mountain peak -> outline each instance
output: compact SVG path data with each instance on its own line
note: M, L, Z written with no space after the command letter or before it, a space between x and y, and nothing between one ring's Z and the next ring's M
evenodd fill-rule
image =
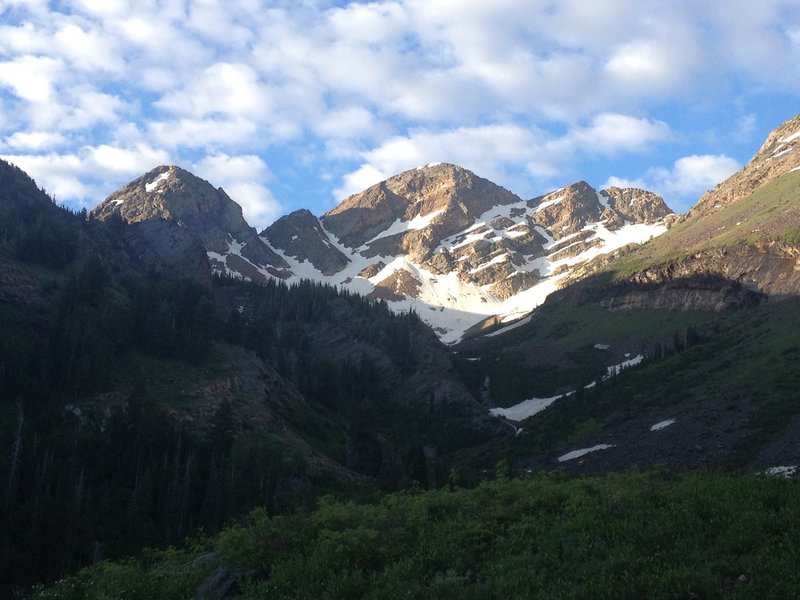
M800 168L800 114L777 127L769 134L759 150L744 168L721 183L713 190L706 192L689 212L685 218L701 217L710 214L747 196L755 190L780 177Z
M139 231L148 238L149 243L156 246L165 244L164 235L156 233L166 227L172 229L170 236L179 236L183 241L188 236L195 240L207 255L213 271L265 282L271 276L282 278L287 264L266 245L244 219L241 207L227 195L222 188L216 188L210 183L175 165L162 165L125 185L91 211L90 217L103 222L115 215L130 225L142 225Z
M456 233L482 213L494 206L510 204L521 200L518 196L462 167L447 163L435 163L405 171L374 185L362 192L349 197L322 217L323 224L347 246L358 248L371 240L378 234L397 224L408 223L415 219L430 217L430 225L438 225L439 233L444 237Z
M224 216L227 221L234 220L243 222L241 207L230 199L222 188L216 188L206 181L175 165L163 165L155 168L124 186L112 194L91 212L93 218L104 220L111 214L117 214L128 223L136 223L155 218L173 221L183 221L195 219L204 219L211 215Z

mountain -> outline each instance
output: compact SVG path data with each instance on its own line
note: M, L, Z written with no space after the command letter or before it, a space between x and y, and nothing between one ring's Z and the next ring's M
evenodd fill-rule
M479 389L499 407L492 412L514 421L523 431L500 452L515 459L521 469L539 470L554 465L573 471L605 471L660 464L679 469L736 469L755 471L800 463L800 448L796 443L800 409L794 387L800 384L796 323L800 317L800 151L800 116L776 128L746 167L723 182L663 234L648 243L600 257L573 273L574 279L516 327L499 328L490 335L468 339L454 347L461 374L472 389Z
M395 310L415 309L446 343L459 340L467 330L489 319L512 320L531 311L578 266L595 257L633 243L642 243L666 230L665 219L672 213L659 196L643 190L613 188L598 192L582 181L531 200L524 200L505 189L456 165L434 164L401 173L348 198L318 219L304 210L281 218L261 233L262 239L291 266L291 280L307 278L339 285L370 297L385 299Z
M687 219L699 218L713 213L744 198L757 189L786 174L800 168L800 114L777 127L769 134L759 150L744 168L702 196L698 202L686 215Z
M10 587L57 576L101 556L121 556L143 546L179 543L196 530L213 531L259 504L276 513L299 509L326 493L352 494L444 482L455 455L462 449L514 434L514 428L492 417L455 371L450 353L414 314L395 314L382 302L372 302L346 291L308 281L287 286L281 277L287 267L243 220L238 206L223 191L177 167L160 167L122 188L88 214L74 214L59 206L22 171L0 161L0 446L9 449L0 463L3 515L0 530L8 542L0 553L0 596L10 596Z
M401 173L350 197L318 219L305 208L282 217L258 235L243 219L240 207L220 189L176 166L160 166L116 191L90 213L90 220L126 222L125 239L141 262L200 280L214 273L262 283L271 279L295 282L306 279L337 286L389 304L396 312L414 309L445 343L457 342L468 330L525 316L589 260L633 243L641 243L665 231L671 212L660 197L644 190L612 188L598 192L582 181L528 201L463 168L448 164L434 164Z
M131 182L111 195L89 213L90 219L104 221L119 220L132 227L125 229L127 238L137 244L144 261L162 265L179 275L207 279L211 273L231 274L262 283L273 278L284 279L289 276L288 265L259 240L255 230L249 226L243 218L241 208L220 188L214 188L211 184L176 166L160 166Z

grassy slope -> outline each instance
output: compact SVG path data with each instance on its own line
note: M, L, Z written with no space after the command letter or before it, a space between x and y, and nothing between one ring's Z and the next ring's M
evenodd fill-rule
M735 446L726 463L730 468L747 465L769 439L780 434L800 408L793 391L800 382L800 335L795 327L800 320L800 303L795 301L734 313L656 310L606 311L592 301L593 290L648 266L681 259L704 250L772 241L791 243L797 241L800 218L800 173L790 173L738 202L704 218L681 223L662 236L626 254L584 286L584 294L559 293L538 310L529 324L499 336L462 343L457 361L464 379L476 390L488 375L491 379L493 403L505 407L529 397L546 397L572 390L598 378L606 366L620 361L620 352L659 354L662 342L669 355L673 347L683 350L688 341L689 349L630 372L625 378L577 396L563 399L524 424L526 433L514 440L497 442L494 449L483 452L493 457L508 455L511 460L550 451L553 447L620 424L623 420L662 407L700 411L708 402L720 402L741 411ZM612 345L608 352L593 348L597 343ZM477 461L485 467L490 460Z
M719 318L719 314L705 311L678 311L664 310L608 311L593 302L556 301L547 303L537 311L530 323L500 336L473 341L460 345L456 363L463 378L472 389L479 389L487 375L491 378L493 402L499 406L509 406L531 397L546 397L572 390L605 374L606 367L622 362L626 353L633 355L650 351L662 339L671 345L676 334L680 337L691 328L700 327ZM609 351L596 349L595 344L610 345Z
M679 224L657 238L625 255L610 267L618 279L647 267L679 260L701 251L744 244L755 245L759 243L773 241L797 244L800 240L800 172L791 172L769 183L748 196L705 217L689 220Z
M33 599L189 598L202 580L221 565L249 572L232 598L500 598L523 597L572 598L713 598L796 597L800 591L800 571L796 569L800 546L800 481L750 476L680 474L659 471L578 478L550 475L482 483L476 489L393 494L367 505L324 500L312 514L272 518L256 510L247 524L236 526L211 539L196 539L187 550L156 552L122 563L106 563L84 570L49 589L38 589Z
M688 349L667 354L665 358L651 360L596 388L557 401L544 411L525 421L523 434L511 440L499 441L477 453L463 453L462 464L486 468L489 462L486 457L506 456L511 461L547 456L570 440L579 448L581 438L620 427L627 421L640 415L664 413L698 415L706 413L709 406L718 405L736 417L732 423L708 421L706 435L732 436L732 447L716 466L733 469L746 467L756 458L760 449L781 435L794 416L800 414L800 334L796 324L800 322L800 300L790 300L762 308L745 318L740 314L729 314L713 325L715 330L690 339Z

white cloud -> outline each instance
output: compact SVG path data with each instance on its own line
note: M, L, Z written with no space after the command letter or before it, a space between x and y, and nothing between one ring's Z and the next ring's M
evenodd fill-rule
M733 158L723 155L691 155L678 158L671 168L656 167L648 169L642 176L632 179L613 176L608 178L602 187L636 187L651 190L661 195L673 209L682 212L688 209L702 194L711 189L741 169L742 165Z
M643 118L638 118L620 114L600 114L593 119L591 125L574 130L554 145L564 144L574 150L613 154L619 152L635 152L645 150L654 143L672 140L673 135L666 123Z
M139 145L132 148L121 148L103 144L96 147L89 147L84 149L85 168L91 169L95 168L116 174L137 176L152 169L153 167L170 162L170 156L166 151L143 145Z
M65 137L59 133L40 131L34 131L30 132L17 132L8 137L4 140L4 144L10 148L17 150L41 150L56 147L62 144L66 141Z
M333 192L338 199L348 196L401 171L434 162L445 162L457 164L473 171L477 174L507 186L517 183L516 189L527 186L524 181L507 169L508 164L520 169L526 161L538 156L543 151L534 131L520 127L500 124L470 128L462 128L437 132L420 129L407 136L399 136L386 140L382 145L361 154L365 162L354 171L345 176L343 184Z
M509 123L439 131L417 130L406 136L398 136L385 140L379 146L360 154L364 162L354 171L346 175L342 185L333 192L338 199L360 191L366 187L404 170L432 162L448 162L457 164L522 194L537 192L532 184L546 183L559 173L570 169L583 155L592 154L606 155L627 152L644 152L657 143L671 140L673 135L666 123L616 114L601 114L585 127L578 126L558 137L547 134L533 127L527 128Z
M228 195L242 207L244 216L248 223L260 231L281 215L281 205L266 184L272 177L268 166L260 157L253 155L230 156L226 154L207 156L192 166L194 170L217 187L223 187Z
M6 155L2 157L23 169L60 202L69 199L79 206L93 206L129 180L149 170L157 165L171 162L168 153L142 144L131 148L123 148L105 145L83 147L78 152Z
M656 0L589 2L582 0L501 0L491 3L454 0L377 0L369 2L281 2L202 0L72 0L68 2L0 1L0 134L5 150L23 156L59 157L34 163L40 168L57 163L65 170L75 156L75 182L61 170L62 189L74 189L79 200L106 184L118 184L114 168L106 178L87 168L103 146L143 156L185 158L201 165L203 156L257 156L288 174L307 173L317 187L325 174L340 185L336 195L362 190L365 184L425 162L444 160L462 164L521 193L549 182L562 184L594 161L639 157L677 142L700 144L695 153L725 158L744 151L713 143L724 139L740 146L758 145L756 123L765 128L779 112L772 99L789 106L799 90L800 5L791 0L662 3ZM659 158L671 167L644 177L677 194L706 185L698 157L682 163L675 154ZM239 179L265 189L241 188L253 207L268 206L271 194L260 176ZM699 114L712 123L698 128Z
M53 58L28 55L24 55L14 60L0 63L0 84L12 89L20 99L36 103L47 101L51 98L57 73L63 68L61 61Z
M699 195L712 188L742 168L738 161L724 155L692 155L678 159L671 170L663 172L657 171L656 174L662 181L667 190L682 195Z
M167 148L177 148L181 147L194 148L212 148L216 146L234 146L245 145L258 133L258 125L252 120L240 116L230 118L184 119L173 121L152 121L148 124L149 134L154 141Z
M247 64L220 62L207 67L197 79L192 81L183 89L170 93L156 103L156 106L174 114L190 115L196 117L202 117L213 114L222 114L236 116L258 115L269 111L271 107L271 100L265 88L259 84L257 72Z
M63 56L69 60L74 68L89 70L112 71L121 71L124 65L117 53L113 39L106 34L101 34L96 31L87 31L75 24L68 24L57 31L53 37L53 41Z
M606 189L612 187L627 188L650 189L648 184L643 178L630 179L613 176L611 176L601 185L601 189Z
M83 167L82 160L75 154L39 154L35 155L6 155L2 158L16 165L36 180L37 184L58 200L73 199L79 202L90 195L90 186L82 181L87 172Z

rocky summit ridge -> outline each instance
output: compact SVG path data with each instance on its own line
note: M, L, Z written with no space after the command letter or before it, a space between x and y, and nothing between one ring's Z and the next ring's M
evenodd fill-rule
M298 211L275 222L261 233L262 239L291 266L292 278L308 278L346 287L368 296L385 300L396 310L414 309L447 342L456 342L468 330L487 320L513 320L537 307L572 268L599 255L632 243L641 243L666 230L664 219L672 213L660 197L644 190L612 188L599 192L582 181L528 201L464 168L442 162L405 171L344 200L341 204L316 220L308 211Z
M372 298L386 300L395 311L414 309L447 342L457 342L466 331L489 319L495 322L519 318L538 306L577 265L632 243L642 243L666 230L665 219L672 213L660 197L644 190L612 188L599 192L582 181L528 201L460 166L438 163L406 171L351 196L319 219L307 210L298 210L279 219L259 234L245 222L240 207L222 190L176 166L160 166L124 186L91 211L90 218L128 223L126 234L140 249L140 254L185 275L204 271L262 282L274 278L289 282L307 279L339 286Z
M747 196L757 189L786 174L800 169L800 114L777 127L769 134L759 150L743 169L733 175L703 195L695 206L685 215L685 219L697 218L711 214Z
M208 182L179 167L166 165L157 167L113 193L90 212L89 218L104 221L121 221L131 226L126 235L141 246L143 258L150 257L184 275L199 276L195 271L222 273L261 282L271 278L285 279L291 275L285 262L258 238L256 230L248 225L243 216L241 207L229 197L222 188L215 188ZM188 265L185 257L191 255L196 258L199 251L199 258Z

